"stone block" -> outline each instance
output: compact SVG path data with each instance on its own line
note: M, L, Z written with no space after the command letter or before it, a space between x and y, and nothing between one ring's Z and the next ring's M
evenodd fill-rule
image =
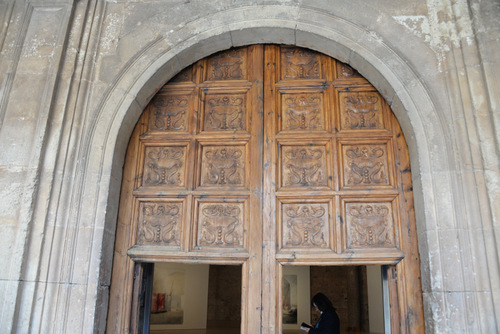
M442 260L438 234L435 230L426 232L428 246L429 248L427 255L427 263L423 262L421 267L422 271L422 284L425 292L436 291L442 291L444 287L444 280L442 266ZM426 279L424 275L427 277Z
M22 293L21 297L19 301L19 309L23 310L27 309L32 310L33 308L33 303L37 301L34 297L35 292L38 284L34 281L23 281L20 285L20 289L22 289ZM19 328L29 328L30 326L31 319L32 314L28 312L19 312L16 327Z
M11 333L13 326L13 321L15 318L16 305L20 282L16 280L0 280L0 295L2 296L0 304L0 322L2 325L2 332Z
M498 320L499 311L497 309L494 314L493 311L500 300L499 297L498 290L491 291L479 291L475 293L475 300L476 304L470 305L469 311L474 313L469 319L469 326L481 333L495 333L497 330L497 325L495 319L495 315Z
M464 290L469 291L475 291L487 289L489 288L489 284L487 269L487 259L484 246L484 231L480 229L473 229L469 230L458 230L460 241L460 255L463 259Z
M81 315L86 313L86 302L93 302L87 300L87 288L94 293L96 287L91 287L86 285L72 284L65 287L68 291L66 304L72 306L61 310L64 326L67 331L71 331L85 333L93 332L93 320L94 316L90 317L82 317ZM90 314L95 314L94 311Z
M71 274L71 265L72 253L69 245L72 241L75 227L60 225L59 224L53 227L53 236L48 235L46 241L45 241L40 263L40 281L55 283L68 281Z
M97 299L95 305L95 318L93 326L85 324L84 323L84 327L91 327L88 329L100 333L105 333L106 329L106 321L108 312L109 294L109 286L99 286L97 292Z
M91 271L97 270L97 268L91 268L92 260L97 260L91 257L93 251L100 252L100 247L93 248L93 235L94 229L89 226L80 226L76 227L77 233L74 240L74 244L70 251L74 254L72 258L69 259L71 264L71 284L77 284L84 285L88 283L90 272Z
M446 322L445 307L445 303L442 292L428 292L423 294L424 311L425 321L425 326L426 332L435 333L446 332L447 325Z
M308 48L328 55L344 63L348 63L351 52L351 48L344 40L342 35L335 31L327 30L323 27L318 27L312 24L298 23L296 30L296 45L302 47Z
M420 270L422 289L423 292L429 292L433 290L431 284L432 280L431 275L431 260L429 256L428 256L430 248L429 247L429 242L427 238L428 233L418 233L417 238L418 236L418 249L420 257Z
M0 168L0 219L2 222L2 227L12 226L13 227L17 227L19 223L19 212L23 195L24 185L27 175L27 169L18 167L2 165ZM0 243L1 247L11 247L11 242L7 242L5 243Z
M465 300L466 296L463 292L448 292L450 291L444 293L444 297L446 305L446 307L444 315L446 316L447 330L451 333L457 333L461 332L465 328L467 328L466 323L467 316L463 314L466 309L466 304Z
M263 22L258 22L256 27L252 27L252 22L243 22L233 23L229 25L231 32L231 38L233 46L241 46L255 44L264 44L269 43L278 44L295 45L295 22L283 21L278 19L270 22L265 21L263 23L266 27L259 27Z
M438 234L439 238L438 240L439 244L443 285L443 291L454 292L464 291L464 284L463 277L465 268L463 267L464 263L460 251L461 245L459 244L458 231L457 229L448 229L444 230L439 230Z
M432 175L432 179L434 195L435 200L438 204L439 210L436 211L437 225L440 230L446 230L464 228L457 219L453 207L454 203L458 199L453 197L453 188L451 184L452 183L450 173L446 172L437 172Z
M226 26L209 29L199 34L191 36L185 40L175 45L173 51L178 54L178 58L181 68L184 68L189 66L195 62L209 55L216 53L216 52L228 49L232 47L232 42L231 35Z
M99 275L99 286L105 286L109 287L110 285L112 271L113 259L114 248L115 242L115 235L114 231L110 230L106 230L103 232L102 247L102 256L100 264Z
M19 232L19 227L15 225L2 224L0 231L0 254L3 254L0 257L0 265L5 269L0 271L0 281L3 280L19 279L21 268L16 268L15 263L11 263L16 252L22 252L22 249L16 251L16 237Z

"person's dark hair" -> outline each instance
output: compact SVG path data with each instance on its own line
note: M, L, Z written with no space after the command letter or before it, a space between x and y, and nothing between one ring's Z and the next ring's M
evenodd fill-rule
M318 293L312 298L311 302L311 306L312 306L316 305L318 309L322 312L324 312L328 310L335 310L330 300L322 293Z

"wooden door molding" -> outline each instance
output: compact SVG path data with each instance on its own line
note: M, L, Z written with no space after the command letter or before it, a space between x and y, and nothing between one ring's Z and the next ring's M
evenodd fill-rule
M146 108L132 135L125 164L117 228L107 332L129 332L131 327L133 291L134 264L171 261L191 263L242 264L242 333L281 333L281 282L283 265L326 265L381 264L390 265L391 328L395 332L423 333L423 313L418 252L408 152L403 134L390 108L373 86L347 65L314 51L288 46L257 45L228 50L202 60L182 72L161 89Z

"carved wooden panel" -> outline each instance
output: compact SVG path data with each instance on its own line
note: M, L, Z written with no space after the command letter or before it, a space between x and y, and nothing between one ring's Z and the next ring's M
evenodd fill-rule
M314 51L292 47L281 47L281 79L316 79L321 78L321 66L320 55Z
M139 215L137 233L137 244L142 245L153 245L176 246L180 246L183 212L183 202L174 200L172 201L141 201L139 204Z
M139 312L138 294L141 286L130 287L134 281L133 261L144 262L156 261L221 263L242 265L242 333L283 332L280 302L282 265L314 265L389 264L398 269L398 286L392 286L391 315L402 311L400 319L406 319L406 310L412 309L412 325L392 320L392 332L423 332L421 302L419 292L419 267L408 158L404 139L389 108L372 86L349 66L315 52L294 47L258 45L222 52L201 60L169 82L153 99L138 123L130 142L124 170L111 289L108 332L135 331ZM262 312L263 305L277 312Z
M193 95L181 94L164 93L157 94L149 104L149 113L148 130L152 132L187 132L189 124L189 116L193 109Z
M395 228L392 202L377 202L345 202L345 213L347 244L347 249L378 248L392 248L397 247L395 233Z
M381 96L376 92L339 92L340 112L340 124L342 130L353 130L376 129L383 129L384 127L383 119L382 100Z
M247 48L240 48L238 49L233 49L219 53L207 60L207 80L213 81L214 80L246 80L248 76L247 71Z
M201 147L201 175L200 186L245 186L246 153L245 145L219 146L212 146L207 145Z
M245 212L245 206L244 202L230 201L223 202L219 201L210 201L198 201L197 210L197 230L196 247L240 248L244 246Z
M362 78L362 77L358 72L348 65L344 63L340 62L337 62L337 78L341 79L346 78Z
M348 187L369 187L386 186L390 185L390 178L388 164L388 149L386 144L373 144L362 143L358 144L342 144L341 149L343 165L343 186Z
M206 94L204 97L203 120L202 131L231 131L246 130L247 126L247 99L245 93L227 93L223 94Z
M320 93L282 93L281 98L281 131L315 131L324 130L327 128L325 122L325 111L323 97L324 94Z
M282 248L329 248L329 233L330 229L329 222L330 213L329 208L329 203L301 202L286 202L281 204L281 212Z
M328 186L329 174L329 169L327 163L327 149L325 145L309 145L281 145L281 160L280 164L281 174L281 187L315 187Z
M186 184L185 177L187 146L158 146L148 145L144 147L144 162L142 182L142 186L166 186L185 187Z

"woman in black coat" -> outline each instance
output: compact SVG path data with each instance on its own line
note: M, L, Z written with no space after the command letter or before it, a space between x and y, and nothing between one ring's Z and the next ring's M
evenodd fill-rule
M318 293L312 298L311 303L312 307L322 314L321 315L320 318L314 327L315 328L304 328L304 330L310 334L340 334L340 323L339 318L332 304L328 298L322 293Z

